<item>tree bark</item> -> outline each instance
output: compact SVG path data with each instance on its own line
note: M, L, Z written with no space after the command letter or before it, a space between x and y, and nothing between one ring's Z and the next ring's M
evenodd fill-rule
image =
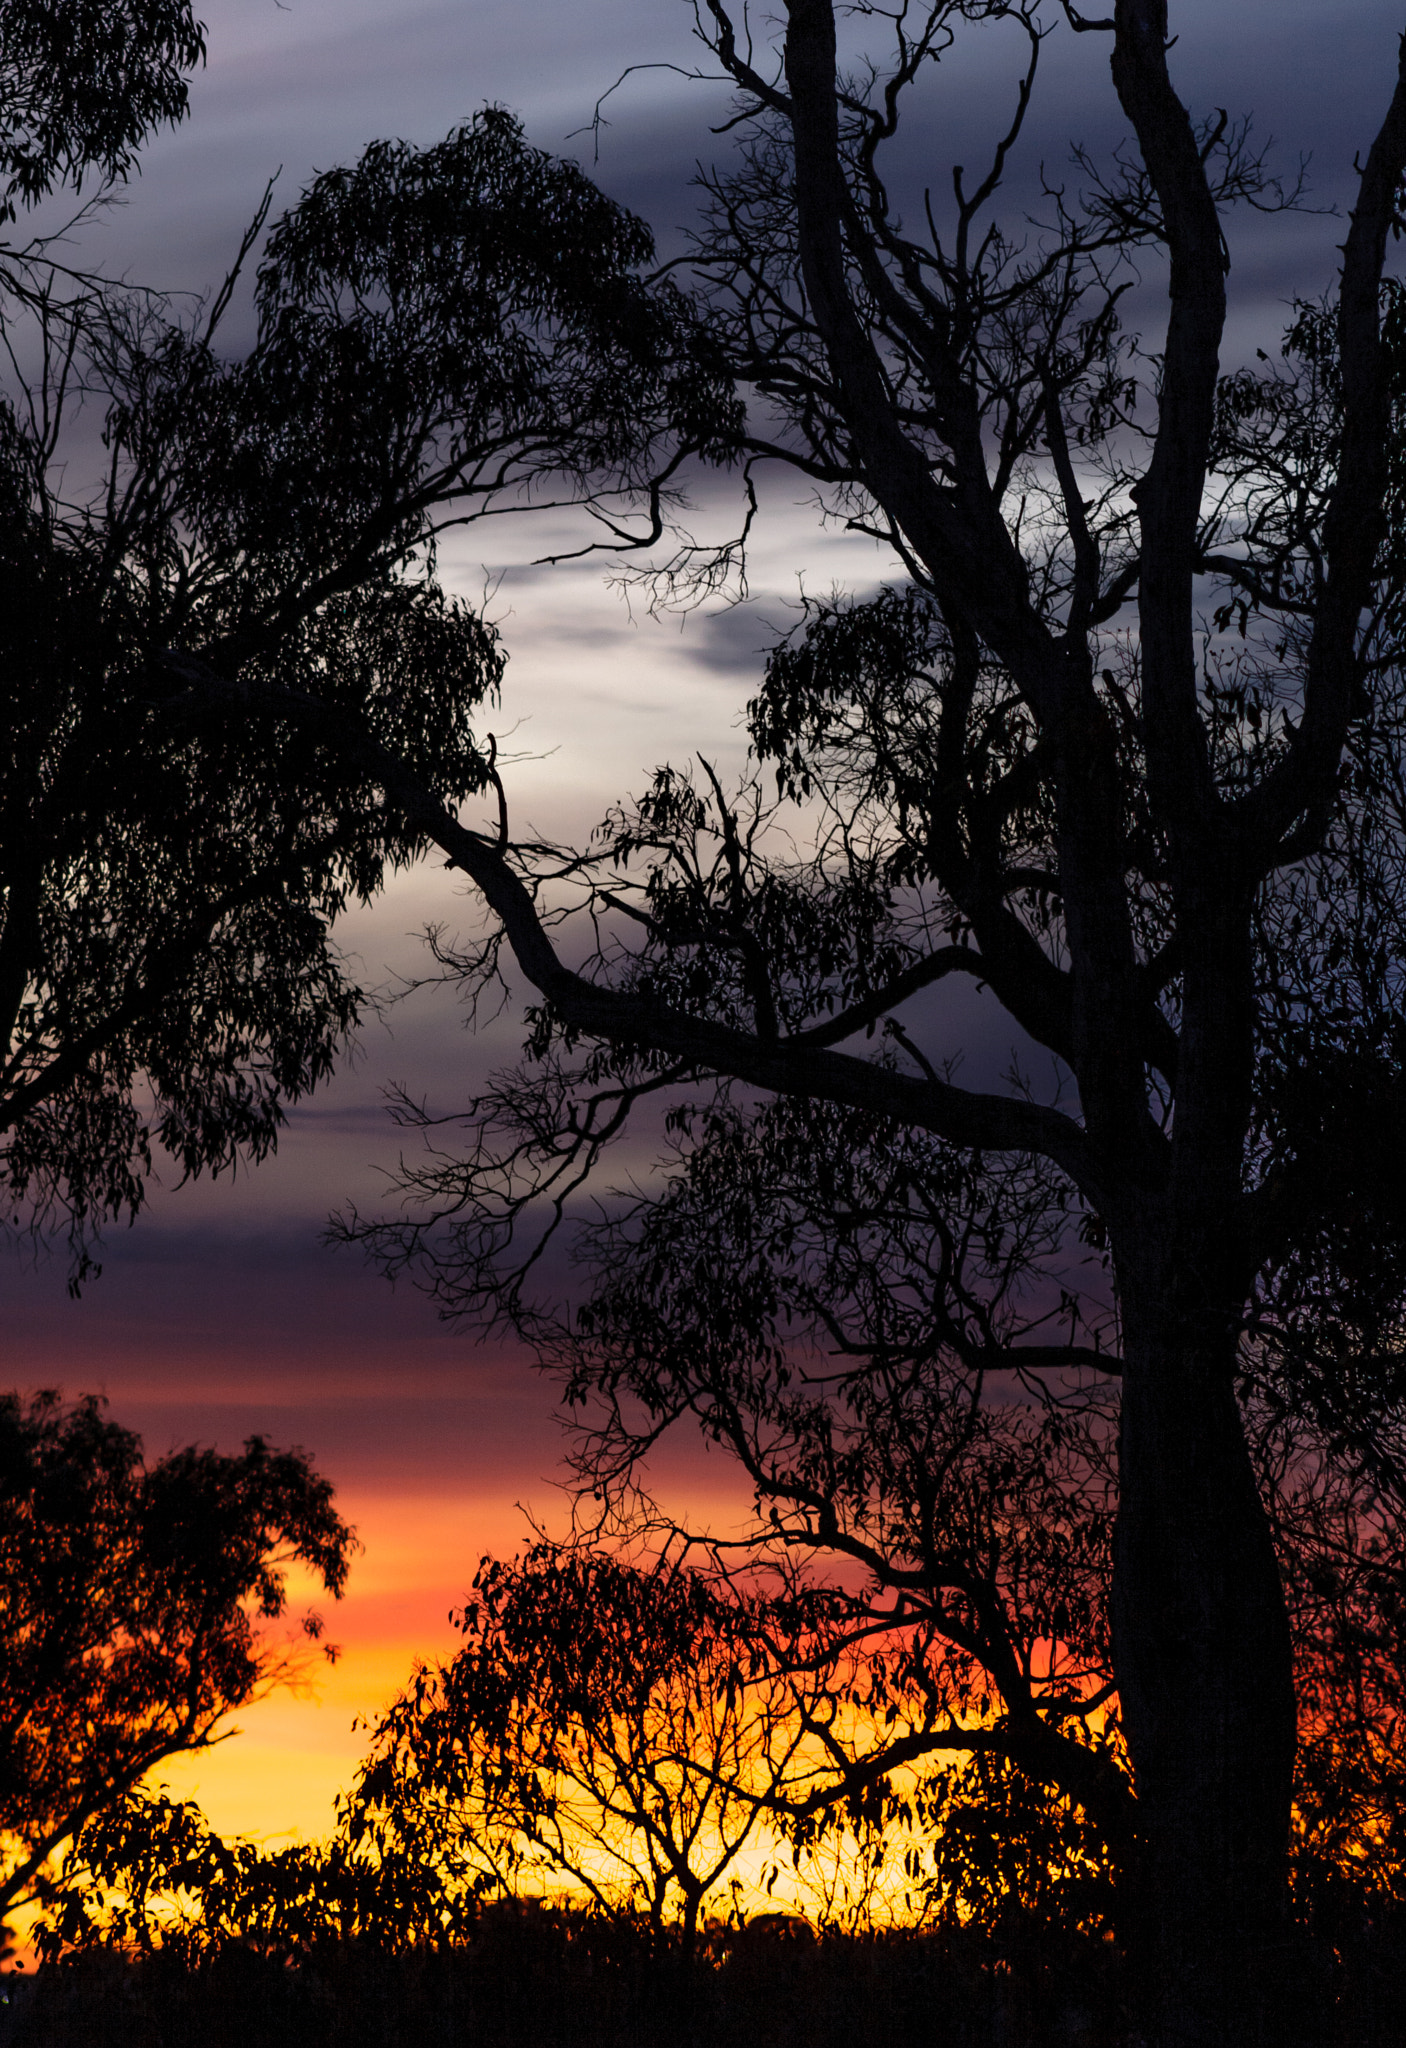
M1121 1479L1112 1594L1114 1661L1124 1725L1134 1763L1143 1859L1132 1922L1138 1970L1160 2048L1221 2048L1227 2042L1267 2048L1286 2040L1283 1995L1294 1974L1285 1872L1296 1728L1289 1626L1268 1524L1256 1487L1234 1389L1234 1333L1214 1330L1204 1265L1217 1256L1214 1214L1179 1222L1160 1205L1140 1245L1120 1263L1124 1319Z

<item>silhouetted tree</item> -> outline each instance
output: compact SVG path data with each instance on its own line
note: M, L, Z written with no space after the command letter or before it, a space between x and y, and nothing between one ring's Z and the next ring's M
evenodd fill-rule
M186 74L204 59L204 31L186 0L5 0L0 9L0 219L14 220L19 206L30 206L64 183L79 187L88 171L108 180L121 179L130 170L137 147L154 127L180 121L187 108Z
M270 233L256 287L259 339L242 359L220 355L221 324L267 210L267 198L227 283L200 317L181 319L168 301L68 278L42 249L17 258L11 389L0 411L0 973L0 1183L32 1229L67 1228L79 1280L97 1227L139 1207L157 1147L188 1177L270 1149L283 1109L325 1076L365 1002L328 933L345 903L366 899L425 843L402 807L382 801L385 754L451 805L492 785L494 750L469 728L502 674L496 634L437 584L433 540L441 527L514 507L587 502L599 517L664 483L678 442L725 434L734 410L697 318L673 286L641 282L651 238L575 169L528 148L511 118L489 110L431 150L377 143L354 169L321 177ZM80 402L103 410L101 466L68 440ZM353 745L331 743L346 718L357 722Z
M43 1893L53 1853L92 1817L115 1805L162 1759L208 1746L229 1713L292 1674L298 1666L262 1627L286 1612L285 1568L296 1562L308 1567L335 1598L341 1595L354 1535L334 1510L331 1488L300 1451L277 1452L256 1436L235 1456L191 1447L146 1464L139 1438L110 1421L91 1396L67 1408L49 1391L26 1402L13 1393L0 1400L0 1913ZM322 1623L309 1613L302 1631L315 1640Z
M657 1935L675 1927L682 1958L692 1956L705 1901L717 1895L745 1847L768 1846L768 1821L801 1791L816 1759L806 1748L816 1712L833 1694L825 1671L796 1672L794 1657L777 1659L774 1632L780 1616L763 1600L665 1559L643 1568L604 1553L541 1543L515 1562L485 1560L460 1621L467 1643L448 1664L424 1669L378 1724L342 1823L354 1843L369 1832L378 1850L434 1868L461 1894L565 1889L610 1914L644 1914Z
M446 1867L361 1832L354 1842L344 1825L327 1841L268 1850L249 1840L227 1841L215 1834L197 1805L138 1789L92 1816L78 1831L45 1893L32 1938L43 1961L93 1948L116 1948L130 1955L166 1954L191 1968L230 1947L283 1959L359 1940L391 1953L469 1938L478 1919L479 1896L456 1886Z
M892 1766L943 1755L1002 1756L1038 1782L1059 1782L1091 1811L1116 1858L1131 1860L1135 1821L1126 1774L1096 1735L1115 1693L1105 1604L1116 1488L1116 1406L1106 1313L1079 1283L1078 1211L1034 1161L978 1163L942 1142L836 1106L782 1099L760 1105L717 1099L700 1114L661 1191L615 1207L584 1233L579 1247L595 1279L566 1328L536 1328L578 1420L577 1471L625 1520L639 1512L630 1490L652 1439L687 1416L740 1462L754 1489L766 1548L809 1563L847 1561L837 1635L861 1627L890 1646L873 1664L900 1716L883 1711L886 1737L832 1758L833 1777L812 1795L817 1808L877 1785Z
M1192 121L1169 80L1165 5L1131 0L1073 30L1112 38L1113 80L1137 143L1107 168L1081 158L1082 195L1049 194L1047 230L1024 249L981 225L1029 103L1042 33L1032 8L1007 0L901 15L889 74L839 78L830 0L792 0L774 71L759 68L718 0L700 18L751 132L736 173L712 179L699 257L709 329L671 288L640 285L644 233L491 116L426 157L387 147L317 185L273 248L261 282L264 337L248 366L218 366L201 333L44 301L60 383L71 359L109 397L118 494L54 517L44 430L16 429L18 561L45 560L26 522L57 536L61 571L97 562L99 597L141 624L104 672L135 676L168 745L232 719L298 734L410 845L429 835L480 885L544 1004L534 1043L548 1063L528 1144L477 1166L577 1171L637 1095L713 1076L865 1113L982 1157L1039 1158L1110 1252L1114 1301L1120 1440L1111 1655L1138 1783L1138 1829L1169 2040L1214 2040L1282 1973L1285 1844L1296 1733L1290 1631L1242 1396L1273 1384L1377 1487L1399 1297L1399 720L1394 363L1400 314L1381 277L1406 151L1406 92L1398 89L1364 165L1332 306L1303 313L1278 363L1221 378L1226 207L1285 203L1238 125ZM808 637L773 660L752 733L789 797L820 800L819 853L789 864L736 808L672 775L610 827L592 907L630 914L641 948L583 975L562 964L533 900L533 849L464 828L443 803L492 781L490 758L448 748L438 781L381 719L395 692L348 682L313 643L357 593L434 611L413 570L439 504L555 476L577 496L647 491L689 445L726 452L738 426L712 346L763 396L771 425L743 445L794 465L899 552L914 591L814 615ZM278 1100L320 1072L355 1003L310 941L296 959L296 1026L226 1014L101 897L74 887L71 836L41 878L7 880L6 940L18 1038L11 1187L78 1223L134 1205L149 1142L130 1089L145 1070L162 1105L156 1128L190 1170L267 1140ZM916 239L902 230L881 170L909 89L969 17L1012 24L1031 52L1017 116L986 177ZM966 1090L920 1048L895 1009L950 974L980 981L1069 1079L1065 1101ZM1169 319L1152 390L1117 327L1130 256L1166 253ZM35 944L36 905L59 904L82 974L49 1000L58 943ZM289 857L304 919L339 901L334 865ZM128 1009L180 982L175 1059ZM101 1045L74 1037L81 975L103 988ZM215 1082L186 1064L189 1019L213 1020ZM836 1049L883 1020L894 1058L871 1061ZM611 1047L576 1073L557 1060L563 1034ZM195 951L243 902L201 898ZM26 801L6 845L51 847ZM485 1235L450 1252L491 1250L506 1212L488 1206ZM488 160L510 200L480 209ZM450 213L423 212L430 164ZM101 755L90 721L66 761ZM459 440L463 393L489 396ZM122 874L105 844L92 875Z
M494 1261L528 1191L564 1202L634 1101L715 1078L860 1114L953 1157L1038 1161L1110 1264L1114 1326L1098 1371L1118 1388L1118 1486L1111 1589L1111 1663L1136 1776L1139 1861L1163 2041L1277 2040L1286 1964L1285 1870L1296 1739L1292 1636L1245 1404L1270 1384L1375 1486L1399 1380L1392 1355L1401 1307L1401 856L1399 574L1401 300L1382 280L1406 159L1406 85L1399 78L1362 168L1333 295L1300 315L1278 359L1222 376L1229 208L1289 204L1237 123L1189 113L1171 81L1166 0L1120 0L1106 19L1063 8L1071 30L1106 41L1133 143L1046 197L1047 222L1017 244L985 220L1029 104L1044 33L1034 7L1007 0L898 11L888 69L840 71L831 0L791 0L770 55L741 35L721 0L706 0L699 29L738 92L739 166L709 177L697 272L717 336L763 403L751 455L790 463L905 562L909 590L814 609L803 638L776 653L752 717L753 744L803 810L789 842L751 808L668 770L577 868L608 942L584 973L564 961L535 892L563 863L464 829L410 779L386 788L477 884L542 1005L534 1016L535 1075L494 1095L467 1166L419 1178L427 1209L378 1238L387 1261L427 1259L451 1309L494 1297ZM985 175L905 230L885 168L909 93L972 21L1005 24L1030 52L1016 114ZM1057 1069L1063 1092L971 1090L955 1078L941 1005L898 1011L951 975L985 989ZM1132 259L1166 279L1167 312L1150 383L1118 323ZM824 1543L846 1476L822 1466L795 1512ZM605 1345L597 1384L650 1397L656 1365ZM1022 1369L1015 1326L992 1332L974 1377ZM732 1273L700 1264L695 1291L731 1314ZM459 959L467 980L493 967L493 940ZM841 1049L883 1023L887 1057ZM712 1142L705 1097L687 1144ZM703 1418L734 1447L749 1426ZM509 1271L496 1296L513 1312L522 1295Z

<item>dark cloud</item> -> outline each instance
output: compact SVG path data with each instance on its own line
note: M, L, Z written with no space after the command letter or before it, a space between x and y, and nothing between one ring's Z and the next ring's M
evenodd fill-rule
M740 682L740 695L754 690L762 674L768 652L796 621L794 616L785 616L780 603L738 605L723 611L707 611L693 614L682 624L681 649L689 660L708 671Z
M451 1109L515 1052L521 1027L511 1013L474 1041L450 992L429 992L366 1029L361 1060L292 1120L277 1160L236 1182L162 1193L138 1229L110 1235L103 1276L75 1303L65 1297L63 1260L3 1266L6 1380L109 1392L115 1413L159 1447L196 1438L232 1446L254 1430L309 1446L340 1485L353 1520L360 1496L468 1493L494 1503L545 1496L560 1451L551 1390L507 1347L483 1347L437 1321L427 1301L318 1242L326 1211L350 1194L374 1204L401 1140L385 1119L380 1089L391 1078ZM493 0L208 0L210 65L193 90L191 120L153 145L125 203L88 229L76 253L152 284L208 291L219 279L270 173L282 167L277 200L290 204L314 169L348 161L375 135L431 142L488 100L518 109L538 145L578 157L611 193L652 221L665 254L677 252L695 211L694 165L726 159L732 143L711 133L727 95L663 70L638 70L608 98L598 134L582 134L599 97L630 64L698 63L687 0L540 1L529 11ZM746 606L657 623L601 591L602 569L517 568L496 599L512 653L503 722L529 717L514 745L546 757L512 770L513 815L557 837L582 829L657 759L704 748L724 765L741 761L738 716L773 638L792 624L799 587L870 589L887 571L872 545L821 528L797 485L768 485ZM1287 174L1309 152L1315 204L1347 203L1354 153L1365 148L1388 94L1400 19L1382 0L1173 0L1177 76L1198 114L1251 112ZM955 162L976 176L1012 107L1020 53L1012 36L971 31L920 97L892 153L893 191L914 220L928 187L944 208ZM1106 156L1127 129L1109 84L1106 42L1057 30L1045 49L1040 93L1000 200L1013 229L1042 208L1039 176L1065 180L1071 140ZM1342 218L1245 214L1231 222L1232 359L1276 338L1288 300L1330 283ZM1000 1087L1016 1052L1038 1092L1054 1085L988 996L955 983L912 1005L909 1027L933 1059L961 1042L968 1086ZM373 982L425 968L413 933L433 916L472 929L478 913L431 863L344 930ZM723 1494L736 1475L684 1446L670 1456L669 1483ZM737 511L736 479L702 478L693 493L699 530L721 530ZM483 528L445 550L470 596L482 593ZM438 1555L398 1566L397 1600L452 1568ZM527 557L552 545L521 531L491 545ZM639 1147L617 1154L615 1178L648 1161ZM1155 264L1149 264L1144 316L1156 333ZM452 1571L483 1545L466 1535Z

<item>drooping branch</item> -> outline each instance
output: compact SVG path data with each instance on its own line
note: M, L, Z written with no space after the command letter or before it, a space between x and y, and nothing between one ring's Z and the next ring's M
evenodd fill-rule
M1323 523L1321 549L1326 571L1316 606L1308 654L1303 714L1284 761L1243 800L1241 829L1247 849L1263 869L1274 862L1281 837L1306 810L1315 836L1321 836L1337 776L1360 675L1358 629L1368 599L1376 553L1384 531L1391 402L1381 340L1381 286L1388 233L1399 219L1402 181L1406 173L1406 36L1402 36L1393 96L1367 157L1344 249L1337 312L1337 339L1342 398L1341 436L1335 476Z
M703 1071L725 1075L775 1093L814 1097L897 1118L975 1150L1038 1153L1060 1166L1091 1197L1102 1191L1107 1172L1078 1125L1061 1111L1032 1102L970 1091L936 1078L910 1078L815 1041L808 1032L772 1040L593 982L561 962L530 889L495 842L463 826L406 763L391 753L353 716L312 697L279 690L266 698L271 708L306 721L381 783L390 802L476 884L500 923L520 969L571 1029L615 1044L648 1047ZM177 672L217 700L250 702L254 693L226 682L191 657L168 657Z

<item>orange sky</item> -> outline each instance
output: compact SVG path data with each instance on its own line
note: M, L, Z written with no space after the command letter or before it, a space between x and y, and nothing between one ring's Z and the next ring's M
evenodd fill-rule
M278 1697L240 1716L245 1733L215 1754L165 1773L174 1788L198 1792L220 1829L270 1837L320 1833L360 1751L352 1717L376 1712L407 1675L412 1657L452 1647L446 1611L462 1598L482 1551L513 1548L523 1529L516 1502L550 1515L559 1447L548 1390L506 1349L487 1350L442 1327L411 1288L393 1292L349 1255L325 1252L317 1240L328 1209L350 1197L372 1207L398 1145L379 1092L393 1078L452 1109L517 1045L511 1017L470 1042L450 991L428 991L367 1030L362 1057L296 1117L277 1160L235 1182L160 1193L139 1228L111 1236L105 1273L76 1304L66 1298L62 1263L0 1269L2 1384L108 1393L116 1420L142 1431L152 1454L195 1440L234 1450L253 1431L312 1452L365 1541L343 1607L328 1617L346 1656L305 1698ZM527 37L503 0L299 0L298 6L210 0L210 63L195 81L190 122L153 144L124 206L101 214L81 254L144 282L209 291L275 166L285 165L277 204L291 202L313 165L347 161L372 134L431 141L488 99L521 109L534 142L581 155L608 188L652 213L666 236L695 209L683 186L708 143L709 102L674 73L647 69L610 102L610 122L586 138L595 99L633 58L690 57L689 9L665 0L559 10L550 35ZM498 730L522 759L506 770L515 830L572 840L661 761L706 752L726 778L742 761L741 709L757 683L760 650L795 621L798 589L867 588L893 569L866 539L820 523L801 484L769 478L749 564L751 603L659 623L604 589L600 557L562 569L535 565L564 535L500 522L449 537L440 560L445 579L477 603L486 591L511 655ZM1350 116L1381 44L1370 3L1343 7L1338 94L1278 63L1259 0L1200 46L1255 99L1263 128L1325 144L1326 176L1352 159L1328 117ZM404 878L340 934L373 983L424 966L413 934L435 917L462 927L472 910L433 863ZM1050 109L1052 149L1074 131L1092 141L1112 97L1070 43ZM1007 105L1011 84L998 38L946 111L947 130ZM737 1478L692 1447L673 1470L674 1502L727 1501ZM1251 266L1272 335L1292 291L1269 222ZM688 515L697 533L736 530L736 487L731 496ZM1010 1057L1005 1025L990 1054L1002 1070ZM1324 214L1325 244L1341 230Z
M159 1773L180 1794L198 1796L218 1830L273 1838L327 1830L334 1793L347 1782L360 1750L351 1721L376 1710L405 1682L414 1655L433 1656L453 1647L448 1610L461 1602L482 1552L515 1548L524 1529L519 1500L552 1508L548 1475L559 1453L547 1389L524 1366L476 1354L438 1329L424 1305L317 1251L305 1226L283 1251L238 1233L213 1246L209 1234L153 1224L114 1243L106 1273L77 1305L62 1299L62 1273L54 1265L23 1277L7 1318L11 1382L106 1392L115 1418L142 1431L150 1455L191 1440L230 1449L257 1430L279 1444L302 1443L337 1486L338 1506L362 1538L344 1601L335 1605L294 1581L296 1607L313 1597L343 1655L334 1667L318 1658L300 1694L278 1693L236 1716L240 1736Z
M242 1732L211 1752L165 1766L157 1780L200 1801L218 1831L275 1840L327 1832L335 1793L347 1784L365 1744L351 1723L384 1707L408 1677L414 1659L451 1653L456 1639L447 1616L464 1599L481 1555L511 1552L529 1537L524 1509L558 1527L566 1520L553 1389L507 1341L488 1346L442 1324L412 1287L392 1288L349 1253L328 1251L318 1240L328 1209L345 1195L372 1196L398 1142L378 1099L385 1078L413 1067L459 1087L465 1058L479 1059L449 1001L435 1026L411 1015L393 1040L370 1033L364 1058L337 1078L308 1112L296 1112L276 1161L236 1180L156 1192L150 1212L135 1228L109 1234L102 1276L71 1301L61 1253L30 1269L10 1258L4 1267L3 1383L105 1394L115 1420L142 1433L149 1457L193 1441L235 1451L250 1433L306 1449L336 1487L339 1508L361 1537L344 1601L315 1600L343 1654L334 1667L317 1658L300 1693L279 1692L234 1717ZM738 1478L721 1457L681 1443L662 1472L673 1498L730 1516ZM411 907L429 916L443 881L433 870L402 884L402 895L352 931L369 943ZM495 1058L513 1049L498 1033Z
M453 1652L449 1610L462 1603L481 1555L513 1551L528 1535L523 1508L560 1525L565 1508L555 1480L562 1446L549 1385L505 1349L491 1351L437 1325L424 1301L316 1248L314 1218L287 1229L286 1240L180 1226L174 1199L144 1226L113 1241L105 1274L75 1305L64 1297L60 1265L8 1276L7 1378L11 1384L106 1392L115 1419L142 1432L150 1455L195 1440L233 1450L249 1432L305 1446L337 1486L339 1507L363 1543L341 1604L318 1600L312 1586L293 1580L294 1608L316 1603L343 1655L333 1667L317 1658L305 1688L277 1693L234 1717L241 1733L208 1753L167 1765L157 1776L180 1795L197 1797L218 1831L275 1840L322 1833L365 1745L351 1723L385 1705L408 1677L414 1659ZM701 1508L737 1490L723 1461L682 1446L672 1463L672 1490ZM197 1206L219 1213L219 1190L197 1195Z

